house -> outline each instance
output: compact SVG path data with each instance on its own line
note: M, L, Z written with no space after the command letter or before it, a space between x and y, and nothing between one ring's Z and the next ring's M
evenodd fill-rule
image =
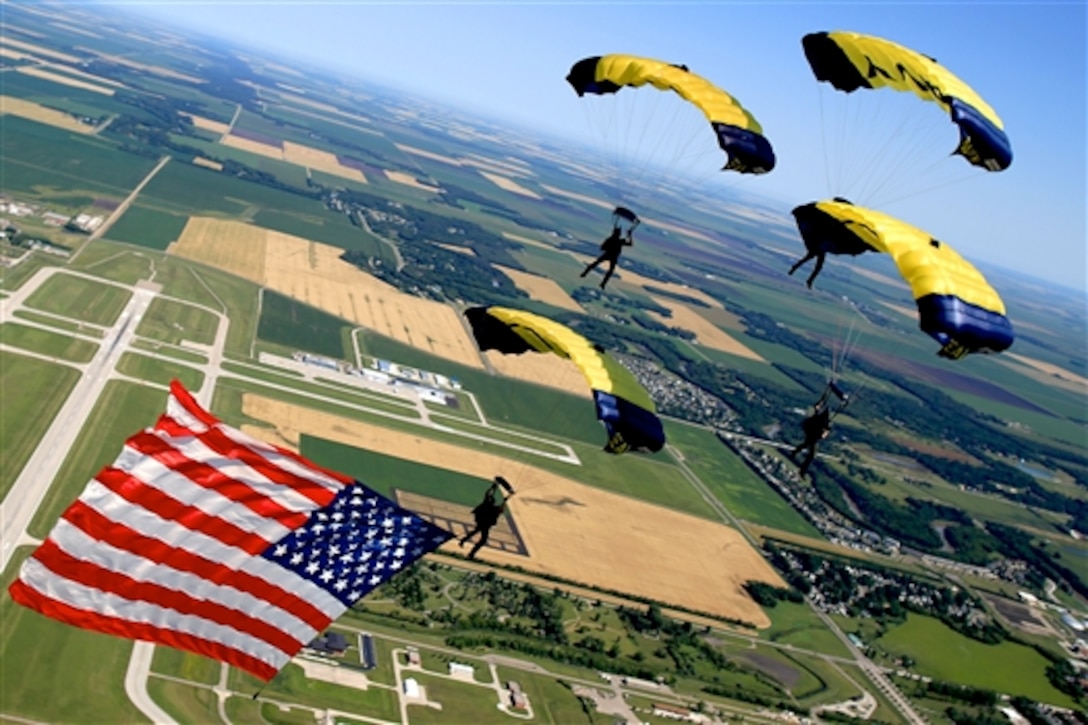
M528 710L528 701L525 693L521 692L511 693L511 703L514 708L522 710Z
M330 631L311 641L308 646L311 649L324 654L334 656L342 656L347 648L347 641L343 634Z

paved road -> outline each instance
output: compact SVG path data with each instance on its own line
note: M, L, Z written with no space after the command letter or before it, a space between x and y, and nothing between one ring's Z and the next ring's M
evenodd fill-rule
M138 288L115 323L107 332L105 339L92 359L84 368L84 372L0 506L0 572L5 570L16 547L25 539L27 529L103 390L119 359L130 343L139 321L155 293L152 289ZM24 298L60 268L41 269L18 291ZM14 297L5 300L4 317L15 308L8 305Z

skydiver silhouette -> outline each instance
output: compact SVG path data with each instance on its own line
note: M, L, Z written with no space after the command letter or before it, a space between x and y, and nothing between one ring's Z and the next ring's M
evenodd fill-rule
M472 511L475 522L475 527L464 535L459 541L459 545L463 547L473 535L479 534L479 539L467 557L473 560L477 553L488 541L490 530L495 526L505 510L507 500L514 495L514 488L501 476L496 476L493 483L487 490L482 500ZM509 495L503 496L502 490L507 491Z
M603 241L600 247L602 251L598 258L587 266L580 276L584 277L591 271L603 262L608 260L609 266L600 285L603 290L613 274L619 258L625 246L631 246L633 242L629 231L625 238L617 225L612 231L611 235Z
M807 455L804 461L799 465L799 472L802 477L806 475L811 464L815 458L817 445L830 434L832 418L843 412L851 401L850 395L841 389L835 380L830 380L827 385L819 400L813 405L813 414L805 419L802 423L802 429L806 438L788 454L793 460L802 449L807 449ZM830 394L834 394L840 402L837 409L833 414L828 403Z
M830 434L831 425L830 414L830 408L822 398L814 407L814 413L802 422L802 429L805 435L804 440L789 453L790 458L795 460L798 453L803 449L807 450L807 455L799 467L799 474L803 477L807 475L809 467L815 458L818 444Z

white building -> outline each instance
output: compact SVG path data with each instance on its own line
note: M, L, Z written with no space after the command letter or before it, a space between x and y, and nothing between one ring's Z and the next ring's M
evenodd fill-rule
M406 697L414 699L418 699L422 697L422 692L418 681L413 678L406 678L403 683L403 692Z

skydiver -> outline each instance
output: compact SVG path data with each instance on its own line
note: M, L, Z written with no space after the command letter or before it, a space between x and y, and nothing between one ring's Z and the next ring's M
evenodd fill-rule
M603 241L600 247L602 251L601 255L593 262L589 264L580 276L584 277L604 261L609 261L609 266L599 287L603 290L614 271L619 258L625 246L632 246L633 242L629 231L626 237L622 235L619 226L614 226L611 235Z
M798 469L802 477L806 475L809 468L816 455L816 448L819 442L830 435L832 416L831 407L828 403L830 394L834 394L840 402L834 415L838 415L844 411L851 401L849 394L842 390L835 380L830 380L820 398L813 406L814 413L802 422L802 428L806 438L789 453L790 459L795 459L796 455L803 449L808 449L807 456Z
M789 453L790 458L795 460L798 453L803 449L807 449L807 455L799 467L799 473L801 477L806 476L809 468L815 457L818 444L830 434L831 425L830 408L822 398L814 407L814 413L802 422L802 428L805 436L804 440Z
M505 510L507 500L515 494L514 489L504 477L496 476L493 483L487 490L481 502L472 511L475 522L475 527L460 539L459 544L462 548L471 537L479 533L479 539L467 557L473 560L477 553L488 541L490 530L494 527ZM504 496L503 489L509 494Z

